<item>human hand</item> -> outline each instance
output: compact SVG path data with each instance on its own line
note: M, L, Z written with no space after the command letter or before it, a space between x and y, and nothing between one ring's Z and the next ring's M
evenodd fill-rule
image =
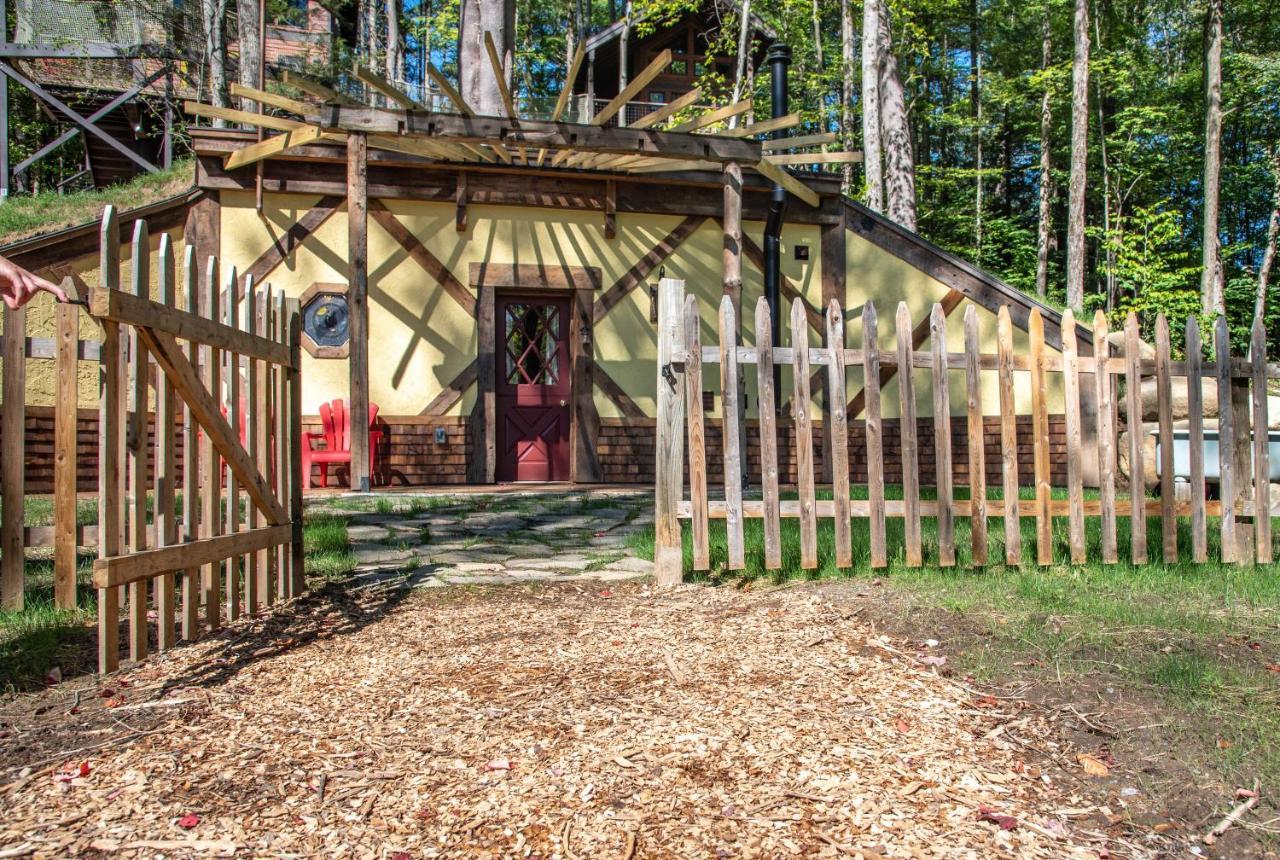
M67 297L60 287L16 265L4 257L0 257L0 297L9 308L15 309L24 305L37 293L41 291L51 293L59 302L67 302Z

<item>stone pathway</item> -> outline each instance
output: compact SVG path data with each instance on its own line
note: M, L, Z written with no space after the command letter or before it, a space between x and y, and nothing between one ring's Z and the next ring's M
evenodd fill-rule
M616 581L646 576L652 572L652 562L637 557L629 545L632 536L653 524L651 491L600 491L536 492L512 490L493 495L455 494L320 497L307 503L308 515L327 514L347 518L348 535L357 564L353 577L357 587L399 582L413 588L576 580Z

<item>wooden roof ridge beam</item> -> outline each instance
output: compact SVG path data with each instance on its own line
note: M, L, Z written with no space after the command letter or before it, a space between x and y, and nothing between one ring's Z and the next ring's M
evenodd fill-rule
M450 82L432 63L428 62L426 66L427 75L439 86L441 90L452 103L461 115L470 117L475 115L474 111L461 94Z
M689 120L666 129L669 132L692 132L741 114L751 109L753 102L749 99L745 99L734 104L705 112ZM745 137L755 132L742 135L731 135L737 137Z
M484 44L502 101L508 118L514 123L518 123L519 117L515 109L511 92L506 79L506 72L502 61L499 56L491 33L486 30L484 34Z
M280 134L230 153L225 161L225 169L231 170L256 163L293 148L303 146L325 137L325 133L319 126L305 125Z
M665 105L657 110L638 119L628 126L634 129L641 129L648 128L666 120L681 110L691 105L702 96L702 87L696 87L675 100Z
M231 95L287 111L302 116L308 112L312 106L306 103L277 94L233 82L230 86Z
M672 60L672 51L667 48L661 53L630 81L626 87L615 97L597 114L591 119L591 125L602 126L615 116L627 102L631 101L642 90L669 66Z
M807 185L791 175L786 170L763 159L755 164L755 169L764 177L773 181L812 207L817 208L820 204L819 195Z
M841 136L835 132L826 132L814 134L763 140L761 144L762 150L766 151L801 148L839 142Z
M423 107L407 95L396 88L393 84L380 74L370 69L365 69L358 62L353 65L353 70L357 79L400 107L407 109L418 109Z
M791 113L780 117L764 120L736 128L716 132L720 137L745 138L760 134L769 133L794 127L802 122L800 114L796 113Z
M842 151L840 152L824 152L789 154L765 155L764 160L775 165L802 165L858 163L863 160L863 153L859 151Z
M292 70L285 70L282 76L283 82L294 88L317 98L326 103L351 106L361 106L358 101L307 76Z

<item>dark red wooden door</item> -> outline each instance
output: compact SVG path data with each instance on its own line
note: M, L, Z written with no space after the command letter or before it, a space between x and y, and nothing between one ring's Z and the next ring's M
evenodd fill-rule
M511 295L496 298L497 361L496 413L498 454L497 479L504 481L569 481L571 383L569 349L569 303L567 299Z

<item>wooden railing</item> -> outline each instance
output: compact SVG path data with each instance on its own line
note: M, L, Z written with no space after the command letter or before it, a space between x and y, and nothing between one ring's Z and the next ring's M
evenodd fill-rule
M98 592L99 671L114 671L119 661L120 610L126 606L129 655L134 661L146 658L150 646L149 609L155 610L155 642L161 650L174 646L179 635L191 640L246 612L252 613L303 590L300 457L300 321L297 303L247 282L241 296L233 270L221 291L217 258L208 258L202 284L191 241L180 273L185 309L177 309L177 270L167 234L159 242L159 301L151 299L149 244L145 221L134 226L131 291L119 290L120 270L114 212L108 209L102 222L101 287L87 291L88 312L102 324L98 525L98 557L92 577ZM144 423L151 401L149 362L154 362L155 444L149 445ZM174 426L180 408L184 457L180 503ZM147 498L153 496L153 523L148 529Z
M988 564L988 518L1002 518L1005 563L1023 563L1021 519L1035 519L1035 562L1043 566L1068 560L1054 557L1054 520L1067 520L1069 562L1089 561L1085 518L1101 520L1096 552L1103 564L1118 562L1117 528L1127 520L1133 564L1148 563L1147 518L1158 516L1164 562L1180 558L1179 520L1189 521L1191 559L1207 562L1209 517L1217 517L1222 561L1270 563L1272 556L1267 381L1280 377L1280 365L1265 361L1265 331L1259 321L1252 329L1251 360L1232 357L1225 318L1214 324L1214 361L1204 360L1198 320L1187 321L1184 361L1173 361L1168 322L1162 314L1155 322L1155 358L1143 358L1137 318L1128 316L1120 355L1109 342L1106 316L1095 315L1091 356L1079 355L1075 336L1063 335L1061 355L1046 350L1043 318L1035 308L1030 312L1028 354L1016 354L1008 308L998 311L997 354L982 354L975 307L966 309L963 352L948 351L946 311L935 304L929 322L928 347L916 349L907 305L898 305L895 350L879 350L877 310L869 302L861 314L863 349L846 349L844 314L834 300L824 315L826 347L806 347L809 323L799 298L791 305L789 346L773 345L770 309L762 298L755 311L755 346L733 346L738 330L733 304L726 296L718 311L719 343L703 347L699 306L680 280L664 279L659 288L658 406L655 557L659 582L678 582L684 570L681 521L690 521L693 570L709 569L709 520L725 521L728 569L746 568L743 519L763 519L763 568L782 567L781 520L798 520L800 568L818 568L818 521L833 521L835 566L852 566L851 518L867 518L870 566L888 565L886 518L902 518L904 563L923 566L922 517L936 520L937 557L928 560L942 567L956 565L955 522L968 517L973 565ZM880 385L887 371L906 367L930 370L936 499L922 498L917 443L915 373L898 373L903 498L886 498ZM782 500L779 485L774 367L792 365L791 415L797 447L795 499ZM717 364L722 395L723 499L709 499L702 389L706 364ZM743 498L740 375L755 383L759 417L761 486L758 499ZM865 392L866 498L855 498L849 475L848 370L860 368ZM831 499L817 499L810 385L812 371L825 374L831 439ZM1014 376L1029 373L1034 455L1034 498L1021 498ZM1049 378L1061 377L1066 433L1066 498L1055 498L1050 475ZM986 485L982 379L995 372L999 394L1001 482L997 492ZM1208 498L1205 474L1202 380L1211 379L1219 398L1219 501ZM1173 379L1186 379L1190 498L1180 498L1174 478ZM1141 383L1156 379L1159 497L1147 497ZM951 421L967 422L968 494L955 496ZM1126 434L1130 481L1116 470L1120 425L1114 405L1123 391L1126 416L1140 416ZM952 418L951 373L964 378L965 416ZM1096 457L1097 498L1085 498L1085 459ZM1064 334L1077 332L1070 310L1060 324ZM1095 438L1096 452L1082 443L1086 432ZM1082 410L1083 395L1102 408ZM686 444L688 493L684 494Z

